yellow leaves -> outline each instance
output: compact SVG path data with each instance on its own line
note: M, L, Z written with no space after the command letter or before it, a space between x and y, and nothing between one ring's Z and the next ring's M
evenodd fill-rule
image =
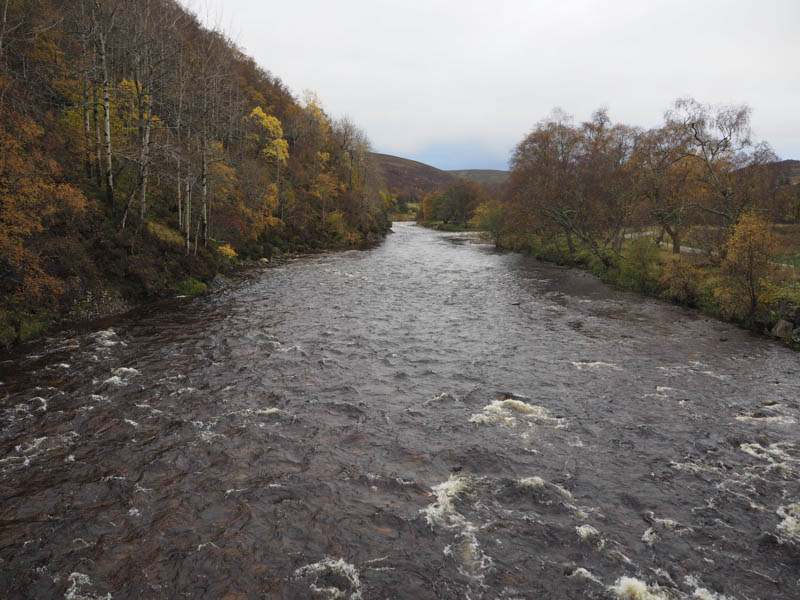
M279 217L270 216L265 219L265 225L267 229L277 231L284 229L285 224Z
M328 173L321 173L316 176L310 189L311 195L321 200L327 199L333 196L336 191L338 191L339 186L334 176Z
M239 183L237 170L224 161L212 162L209 169L214 186L215 195L222 198L229 200L233 199L238 196L238 187Z
M771 261L776 249L776 240L769 222L754 212L749 212L740 217L731 236L724 245L725 254L722 264L725 275L721 277L714 289L714 295L724 312L733 317L749 319L753 317L757 308L760 295L767 285L766 276L775 269Z
M245 119L253 131L246 138L259 149L259 153L265 160L285 164L289 157L288 143L283 137L283 130L280 120L271 115L267 115L260 106L256 106Z
M742 216L736 225L733 233L724 246L726 254L723 264L729 269L736 271L743 269L757 268L762 269L768 267L770 260L776 249L776 240L769 222L752 211Z
M659 278L659 285L666 297L674 301L684 304L695 304L703 278L703 272L682 258L676 258L667 262L663 269Z
M318 122L328 124L328 118L323 109L322 104L316 92L307 89L303 91L303 106L308 115Z
M397 199L397 195L392 193L385 189L380 189L378 193L381 200L381 205L384 212L388 211Z
M328 215L325 225L327 234L331 237L337 239L343 239L347 231L344 215L341 211L337 210Z
M276 184L272 183L268 185L264 194L264 208L265 214L270 215L277 209L278 203L278 188Z
M289 157L288 146L288 142L284 139L274 139L262 149L261 156L268 160L280 162L281 164L285 164Z
M238 256L236 252L230 245L226 243L216 248L217 252L228 260L232 260Z

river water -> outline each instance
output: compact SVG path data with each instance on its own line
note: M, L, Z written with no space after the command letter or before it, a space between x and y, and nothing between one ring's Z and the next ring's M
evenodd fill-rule
M395 232L378 248L308 257L254 274L223 295L172 301L23 348L0 365L0 596L10 598L410 598L544 598L739 599L800 597L800 361L797 354L729 325L660 302L612 290L585 273L495 251L466 237L395 223Z

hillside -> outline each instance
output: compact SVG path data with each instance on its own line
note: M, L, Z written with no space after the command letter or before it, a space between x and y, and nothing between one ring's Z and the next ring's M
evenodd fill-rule
M509 175L508 171L488 169L471 169L467 170L449 170L445 172L458 179L467 180L486 185L500 185L504 184L508 181Z
M96 313L94 303L105 297L123 306L178 292L201 292L219 273L243 261L317 248L353 246L375 238L388 228L377 170L367 154L369 139L352 121L330 117L312 92L297 100L279 79L238 49L224 34L207 29L175 0L153 0L144 11L140 3L121 0L81 3L64 0L6 1L0 31L0 346L28 339L69 315L77 320Z
M466 180L492 187L502 185L508 180L508 171L484 169L454 170L447 171L416 161L391 155L376 153L372 153L387 188L391 192L398 195L409 195L415 197L420 197L429 191L440 190L459 180Z
M800 160L796 160L788 159L775 164L785 172L792 184L796 185L800 184Z
M447 172L420 162L395 156L377 153L371 153L378 166L378 171L382 174L385 184L389 191L399 195L406 194L418 197L428 192L446 187L456 179Z

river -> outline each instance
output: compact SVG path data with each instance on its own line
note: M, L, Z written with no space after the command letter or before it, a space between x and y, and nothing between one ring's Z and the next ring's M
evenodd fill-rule
M486 598L797 599L800 595L800 359L790 350L695 312L611 289L585 273L494 250L462 234L443 234L396 222L393 233L378 248L307 257L254 273L225 293L197 299L176 299L23 347L0 364L0 596L7 598L349 598Z

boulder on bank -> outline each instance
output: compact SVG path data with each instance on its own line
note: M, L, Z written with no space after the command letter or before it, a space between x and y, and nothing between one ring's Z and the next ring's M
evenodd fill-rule
M771 330L771 335L784 341L788 341L791 340L794 328L794 324L781 317Z

